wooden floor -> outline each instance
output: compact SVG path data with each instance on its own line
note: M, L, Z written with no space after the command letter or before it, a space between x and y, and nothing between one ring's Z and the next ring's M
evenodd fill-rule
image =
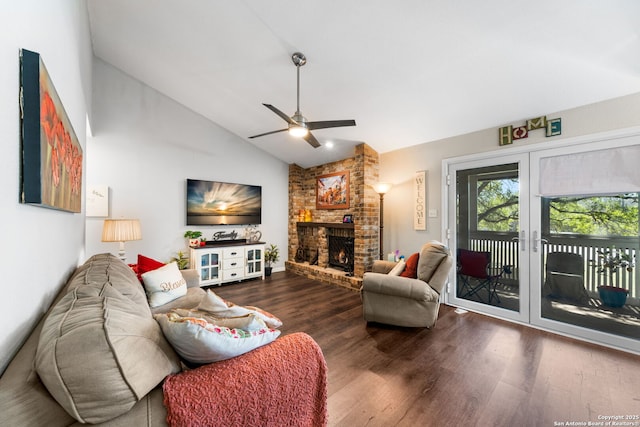
M215 293L238 304L259 306L283 319L282 334L303 331L312 336L321 346L328 364L329 426L558 426L573 422L597 422L608 416L640 417L640 357L563 337L473 313L457 314L452 307L442 305L438 322L432 330L403 328L366 323L363 319L359 293L347 289L321 283L288 272L279 272L266 279L212 288ZM640 427L640 418L618 420L629 421Z

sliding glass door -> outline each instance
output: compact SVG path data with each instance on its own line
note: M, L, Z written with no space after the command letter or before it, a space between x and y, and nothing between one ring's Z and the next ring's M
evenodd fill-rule
M450 246L455 254L457 267L447 293L447 302L455 306L533 325L575 337L633 351L640 352L640 274L636 264L640 246L639 192L640 188L640 135L628 138L526 152L520 154L445 162L448 180L446 229Z
M528 264L520 262L527 259L528 249L524 239L527 231L522 225L528 225L528 156L501 157L498 161L491 159L458 163L451 166L449 173L450 179L449 206L450 224L456 224L449 231L458 266L455 287L448 293L454 305L515 320L527 320L529 315Z

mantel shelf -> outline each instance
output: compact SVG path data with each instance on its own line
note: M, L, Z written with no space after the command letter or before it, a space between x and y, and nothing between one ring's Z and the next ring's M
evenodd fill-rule
M318 227L333 228L354 229L354 223L338 223L316 222L297 222L297 227Z

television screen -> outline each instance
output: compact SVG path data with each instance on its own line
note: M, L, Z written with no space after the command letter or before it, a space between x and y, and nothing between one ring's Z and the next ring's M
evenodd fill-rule
M187 206L186 211L187 225L230 225L261 224L261 186L199 180L187 179Z

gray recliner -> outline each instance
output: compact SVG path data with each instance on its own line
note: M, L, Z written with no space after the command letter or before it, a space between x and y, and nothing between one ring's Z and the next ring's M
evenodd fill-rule
M394 267L395 263L386 261L374 261L373 270L364 274L361 292L364 319L368 321L407 327L433 327L437 320L440 302L440 295L446 283L453 264L453 258L448 248L440 242L429 242L421 247L417 268L417 279L386 274Z

